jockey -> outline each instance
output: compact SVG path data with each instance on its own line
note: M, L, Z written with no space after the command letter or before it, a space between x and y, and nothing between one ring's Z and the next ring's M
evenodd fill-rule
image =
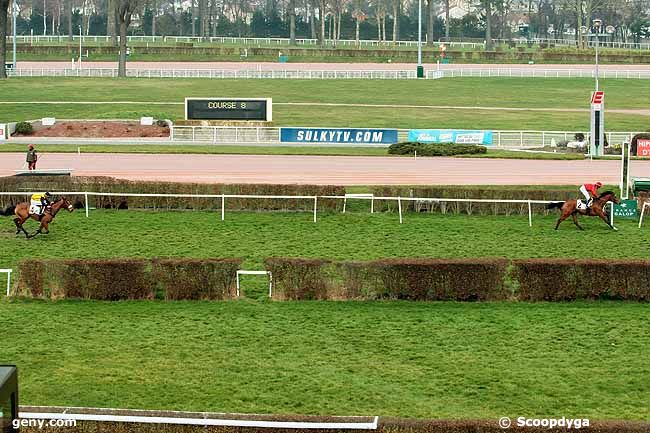
M34 211L33 213L38 215L42 215L47 207L51 205L50 199L52 198L52 194L48 192L44 192L46 193L32 195L31 200L31 204Z
M593 198L598 196L598 189L603 186L601 182L597 182L593 184L585 183L580 188L580 192L584 195L587 208L591 207L593 202Z

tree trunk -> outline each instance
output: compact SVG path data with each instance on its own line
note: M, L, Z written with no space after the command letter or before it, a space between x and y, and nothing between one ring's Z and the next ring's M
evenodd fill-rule
M156 20L158 7L157 2L157 0L153 0L152 5L152 21L151 36L156 36Z
M382 27L383 35L382 40L385 41L387 40L386 33L386 16L384 15L382 19Z
M396 43L398 39L398 32L399 10L399 4L401 0L393 0L393 32L392 39L393 43Z
M486 51L493 51L492 30L492 19L493 19L492 15L491 0L485 0L486 24L486 30L485 34L486 40Z
M359 47L359 39L360 39L359 35L360 29L360 24L358 16L355 21L356 22L355 29L355 46L358 47Z
M0 0L0 79L4 79L7 78L5 67L7 50L7 41L6 43L8 15L9 0Z
M295 45L296 43L296 15L295 0L290 0L289 4L290 24L290 45Z
M65 18L68 22L68 41L72 42L72 0L65 0L65 4L64 2L63 6L65 9Z
M427 34L427 41L426 43L428 47L433 45L434 38L433 34L434 24L435 19L434 0L428 0L427 4L428 8Z
M116 25L117 21L117 7L116 2L119 0L108 0L107 28L107 35L111 35L111 41L113 46L116 47L118 46L117 33Z
M119 25L119 29L120 37L119 41L120 49L118 72L118 77L126 77L126 63L127 55L126 57L127 41L127 33L128 23L123 21Z
M450 34L450 5L449 0L445 0L445 41L449 42Z
M325 0L320 0L319 14L320 24L320 45L323 46L325 45L325 12L326 4Z
M378 37L378 41L381 42L381 19L378 13L377 15L377 23Z

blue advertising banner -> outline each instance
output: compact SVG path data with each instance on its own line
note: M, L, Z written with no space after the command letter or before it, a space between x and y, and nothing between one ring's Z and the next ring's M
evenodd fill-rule
M408 139L410 142L429 143L445 143L468 144L474 144L491 145L493 138L493 131L465 130L445 130L431 129L429 130L409 130Z
M392 144L398 142L398 131L395 129L365 129L343 128L281 128L280 135L281 142L286 143L341 143L364 144Z

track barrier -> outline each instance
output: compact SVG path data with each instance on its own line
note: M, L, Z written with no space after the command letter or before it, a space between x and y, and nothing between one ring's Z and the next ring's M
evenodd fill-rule
M313 200L313 222L317 223L317 215L318 199L342 200L345 207L348 199L371 200L371 213L374 213L374 201L392 201L398 203L399 223L403 224L402 202L461 203L516 203L528 206L528 225L532 228L532 205L545 205L555 201L523 199L514 200L442 198L418 197L381 197L370 194L362 194L337 196L281 195L244 195L222 194L162 194L126 193L80 192L54 192L53 195L74 196L84 196L84 205L86 217L90 217L89 197L98 196L129 197L187 198L213 198L221 201L221 220L225 221L225 203L228 198L253 199L281 199L294 200L298 199ZM36 192L0 192L0 196L30 196ZM610 221L613 225L614 216L613 205L609 202L610 208Z

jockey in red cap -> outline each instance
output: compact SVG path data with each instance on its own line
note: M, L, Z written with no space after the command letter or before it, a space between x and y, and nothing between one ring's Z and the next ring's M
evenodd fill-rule
M601 182L597 182L593 184L585 183L580 188L580 192L584 195L585 199L585 204L586 202L588 209L593 204L593 198L598 196L598 189L603 186Z

